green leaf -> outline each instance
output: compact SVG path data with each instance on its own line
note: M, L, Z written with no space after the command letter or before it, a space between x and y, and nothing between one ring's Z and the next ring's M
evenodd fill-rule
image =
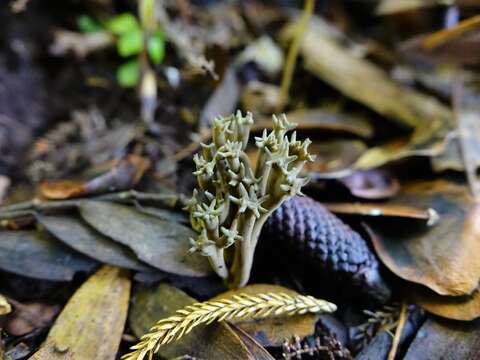
M123 57L127 57L139 54L143 49L143 32L139 30L125 34L120 37L117 42L117 49L119 54Z
M120 85L124 87L133 87L137 85L139 81L140 77L140 67L137 59L134 59L120 66L117 71L117 79Z
M94 19L91 17L87 15L82 15L77 18L77 26L80 31L84 33L89 33L98 32L103 30L102 26Z
M122 35L131 32L140 31L140 27L137 18L133 14L129 13L125 13L114 17L105 24L105 27L111 32L117 35Z
M148 53L150 58L152 62L156 65L160 64L164 58L165 54L165 40L163 34L160 32L156 32L149 37L148 42Z

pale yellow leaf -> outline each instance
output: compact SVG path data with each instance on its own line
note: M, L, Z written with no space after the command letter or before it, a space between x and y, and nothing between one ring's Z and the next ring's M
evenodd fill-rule
M88 279L76 292L69 301L59 316L49 333L47 339L40 349L32 356L29 360L114 360L119 347L127 314L131 283L125 271L111 266L104 266Z

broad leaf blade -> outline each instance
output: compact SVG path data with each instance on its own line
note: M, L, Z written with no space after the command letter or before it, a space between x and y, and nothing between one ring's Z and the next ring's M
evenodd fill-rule
M211 273L211 269L206 258L196 254L187 254L190 246L188 239L196 234L191 229L177 223L162 220L140 212L128 206L105 202L93 201L81 202L79 207L83 218L98 231L120 243L129 246L141 260L152 266L164 271L185 276L203 276Z
M474 257L480 250L478 217L480 213L480 207L474 203L466 187L454 183L443 181L425 182L405 186L403 193L391 202L399 205L416 206L433 209L439 216L435 226L427 227L424 222L418 223L411 221L408 225L404 223L372 224L374 235L372 239L376 252L385 265L400 278L426 286L441 295L464 295L469 294L477 288L480 275L480 262Z
M125 272L117 268L104 266L81 286L69 301L51 329L44 345L29 359L34 360L58 360L62 359L79 360L114 360L119 347L127 315L131 283Z
M59 216L37 214L36 218L50 233L67 245L77 251L101 262L119 267L136 270L145 271L151 269L146 265L141 263L130 249L115 242L96 231L82 220L72 215L63 215Z
M80 254L73 251L45 232L31 231L0 231L0 269L17 274L33 278L57 281L71 281L76 272L90 272L97 264L97 262Z

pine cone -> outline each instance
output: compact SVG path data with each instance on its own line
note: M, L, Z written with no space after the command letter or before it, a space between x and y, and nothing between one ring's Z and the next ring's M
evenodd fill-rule
M314 269L319 277L327 279L334 279L336 283L349 292L361 291L363 294L371 296L383 303L390 297L390 290L379 274L379 263L363 238L318 202L308 197L302 197L296 196L284 202L267 220L263 228L262 235L266 241L275 242L293 256L300 258L310 269Z

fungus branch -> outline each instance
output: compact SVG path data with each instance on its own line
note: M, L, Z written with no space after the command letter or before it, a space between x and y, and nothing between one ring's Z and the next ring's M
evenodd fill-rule
M294 128L285 115L273 116L273 128L271 132L264 131L261 137L255 137L255 145L260 150L256 168L252 167L244 150L247 146L253 119L249 112L244 117L240 112L225 118L220 117L213 120L212 141L209 145L202 144L201 153L194 156L196 167L194 174L197 178L199 188L195 190L187 208L190 214L191 225L198 233L196 238L190 240L192 245L191 251L197 251L208 257L216 273L227 281L230 286L235 288L243 286L248 282L255 248L262 227L268 216L288 198L301 193L301 188L308 180L299 176L306 161L313 161L313 156L308 153L309 140L297 141L295 131L288 137L286 133Z

